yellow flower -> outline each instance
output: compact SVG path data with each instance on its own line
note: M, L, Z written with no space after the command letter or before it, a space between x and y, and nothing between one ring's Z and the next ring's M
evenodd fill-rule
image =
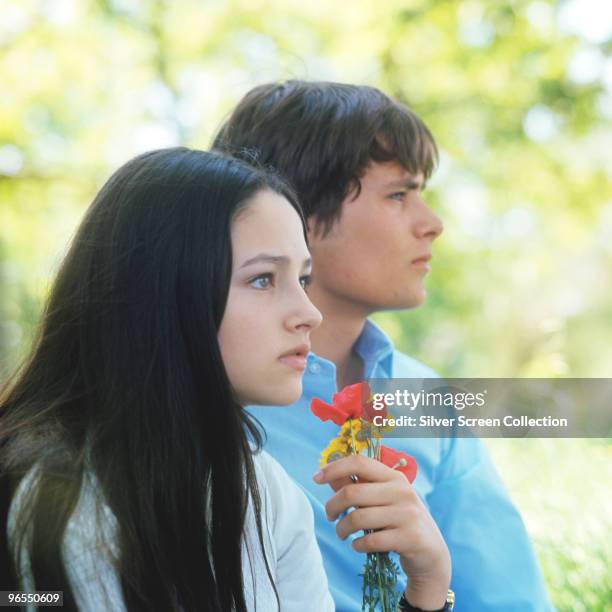
M374 438L380 438L380 431L385 429L374 427L370 422L365 422L360 419L347 419L347 421L343 424L337 437L331 440L326 449L321 453L320 462L321 467L331 462L351 454L359 454L368 448L368 441Z
M340 434L343 439L346 440L346 444L352 449L354 453L360 453L368 447L368 441L367 431L362 428L362 421L359 419L349 419L342 426Z
M320 464L321 467L333 461L341 458L349 454L349 447L346 441L343 437L339 436L331 440L326 449L321 453Z

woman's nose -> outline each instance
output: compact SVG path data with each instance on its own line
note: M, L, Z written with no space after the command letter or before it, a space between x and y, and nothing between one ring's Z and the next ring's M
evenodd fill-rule
M302 288L301 295L296 297L297 303L295 303L291 313L286 322L288 328L292 330L301 329L305 331L310 331L320 325L322 321L322 315L309 298Z

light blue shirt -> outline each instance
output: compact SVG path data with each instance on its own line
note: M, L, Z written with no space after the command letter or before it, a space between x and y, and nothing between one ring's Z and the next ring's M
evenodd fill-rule
M452 558L452 588L456 595L455 612L501 611L505 612L552 611L532 546L520 515L512 503L482 441L476 438L396 438L388 442L389 446L412 455L418 463L418 473L414 486L442 532ZM352 550L350 540L342 541L336 535L335 524L326 518L324 506L333 493L327 485L317 485L311 478L318 469L319 455L339 430L331 421L321 422L310 411L311 398L317 397L329 403L336 390L336 365L310 352L303 382L303 396L290 407L248 407L249 412L261 422L267 433L266 450L279 461L305 492L314 509L316 533L337 611L352 612L361 610L361 573L365 556ZM364 362L365 378L430 378L438 376L423 364L395 350L389 338L369 320L354 347Z

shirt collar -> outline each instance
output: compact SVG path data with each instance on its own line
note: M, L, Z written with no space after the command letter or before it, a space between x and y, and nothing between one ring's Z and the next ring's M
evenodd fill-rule
M380 377L391 377L392 358L394 347L392 342L384 332L372 321L366 320L363 330L355 343L354 348L363 361L365 378ZM336 391L336 367L333 362L311 352L308 356L307 365L303 381L305 393L313 392L316 388L316 394L330 395Z
M356 342L354 347L357 353L362 359L364 363L365 377L370 378L377 367L382 367L386 375L390 376L391 359L394 349L394 345L388 336L373 322L367 319L362 332Z

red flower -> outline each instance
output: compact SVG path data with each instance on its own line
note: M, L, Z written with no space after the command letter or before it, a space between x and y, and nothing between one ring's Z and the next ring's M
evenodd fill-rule
M363 418L369 415L368 408L372 402L364 402L364 397L369 400L370 394L369 386L364 382L345 387L342 391L334 394L332 398L333 405L328 404L317 398L313 398L311 402L311 410L321 421L331 420L336 424L340 426L344 424L349 418L356 419L362 418L362 412L365 416Z
M384 464L403 473L411 484L415 480L417 472L417 464L414 458L406 453L400 452L388 447L381 445L380 450L380 461Z
M383 403L383 408L374 408L374 403L372 399L363 405L362 417L361 418L372 423L374 422L374 417L379 416L384 418L388 416L386 404ZM368 397L370 397L370 391L368 387Z

